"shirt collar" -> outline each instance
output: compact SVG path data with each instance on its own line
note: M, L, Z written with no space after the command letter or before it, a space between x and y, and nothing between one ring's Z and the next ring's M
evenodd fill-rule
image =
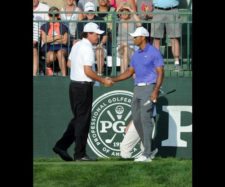
M92 44L88 39L84 38L81 40L88 44L92 46Z
M148 49L150 46L149 42L148 44L147 42L146 45L144 49L143 50L139 48L138 51L139 53L148 51Z

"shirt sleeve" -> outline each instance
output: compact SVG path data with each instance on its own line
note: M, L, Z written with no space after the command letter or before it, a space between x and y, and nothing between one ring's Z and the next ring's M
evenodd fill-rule
M40 28L40 30L44 31L47 35L48 30L48 26L46 22L45 24L43 24Z
M158 51L156 51L155 54L154 62L154 66L157 67L164 66L164 61L162 56L160 52Z
M134 68L134 62L133 58L134 54L131 58L130 67Z
M63 35L66 33L68 33L68 27L66 26L62 23L61 22L62 26L62 32L61 30L62 34Z

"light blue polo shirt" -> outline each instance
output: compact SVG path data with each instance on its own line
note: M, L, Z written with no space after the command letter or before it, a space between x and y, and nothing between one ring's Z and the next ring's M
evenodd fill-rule
M174 7L179 5L180 0L153 0L153 5L157 7L164 8L169 8Z
M144 49L143 50L141 49L136 50L131 60L130 66L134 68L135 72L135 84L142 83L156 83L157 74L155 70L156 67L164 66L164 63L163 58L159 50L148 43L147 43Z

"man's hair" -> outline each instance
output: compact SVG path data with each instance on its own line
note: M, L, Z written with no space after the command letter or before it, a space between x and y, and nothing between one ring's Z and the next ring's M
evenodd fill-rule
M83 38L87 38L88 34L87 32L82 32L81 37Z

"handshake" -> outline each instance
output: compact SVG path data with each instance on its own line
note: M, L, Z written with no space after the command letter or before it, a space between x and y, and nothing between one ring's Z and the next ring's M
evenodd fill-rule
M106 77L102 79L102 84L106 87L110 87L115 83L112 78L108 77Z

